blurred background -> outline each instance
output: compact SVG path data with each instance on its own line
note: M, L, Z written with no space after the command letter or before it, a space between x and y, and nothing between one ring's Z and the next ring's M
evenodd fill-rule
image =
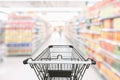
M0 0L0 80L38 80L37 77L34 72L29 66L30 65L23 65L22 61L27 58L30 57L36 57L43 50L49 45L53 44L56 45L61 45L72 44L80 53L86 57L92 58L93 59L97 62L96 66L93 66L88 69L85 74L82 80L120 80L120 1L118 0Z

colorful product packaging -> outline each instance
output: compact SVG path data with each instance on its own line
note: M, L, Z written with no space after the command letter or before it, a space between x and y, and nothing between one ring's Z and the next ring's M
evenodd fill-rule
M112 21L112 19L107 19L103 21L103 24L104 28L110 28L108 29L113 28Z

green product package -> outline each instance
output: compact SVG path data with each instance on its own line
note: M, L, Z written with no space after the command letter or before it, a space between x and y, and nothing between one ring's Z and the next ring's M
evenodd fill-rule
M120 72L120 64L116 62L113 62L112 67L119 72Z
M120 46L115 46L114 50L114 54L120 56Z
M115 30L120 30L120 25L119 27L120 23L120 18L115 18L113 21L113 26Z

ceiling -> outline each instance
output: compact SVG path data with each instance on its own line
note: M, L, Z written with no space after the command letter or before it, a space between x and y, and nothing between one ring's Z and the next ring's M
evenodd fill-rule
M79 15L82 12L80 11L86 10L84 9L88 6L90 6L97 2L96 0L16 0L18 1L14 0L0 0L0 11L6 12L7 13L13 11L34 11L38 13L41 17L50 22L54 24L54 23L58 23L60 24L66 21L67 21L75 16Z
M80 7L85 5L85 2L81 1L2 1L4 2L0 2L0 6L3 7L16 7L14 6L18 7L36 7L34 8L41 7L48 7L46 8L51 7ZM14 5L13 4L14 2Z
M94 4L96 2L101 0L0 0L0 7L16 7L14 6L19 7L74 7L74 8L83 6L87 3L86 2L90 4Z

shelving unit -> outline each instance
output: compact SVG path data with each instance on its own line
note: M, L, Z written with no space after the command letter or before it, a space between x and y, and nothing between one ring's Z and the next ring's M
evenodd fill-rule
M49 35L47 35L51 33L45 31L50 28L49 27L48 25L47 27L47 23L44 20L39 17L35 15L33 16L23 12L24 13L20 13L20 14L16 12L13 13L15 14L11 13L13 14L9 14L8 20L8 24L6 28L5 35L5 39L7 47L8 53L9 56L13 56L16 55L14 56L23 55L31 55L40 48L41 45Z
M37 51L40 47L43 42L46 38L45 39L45 34L48 34L45 32L46 28L45 21L43 21L40 17L36 17L35 20L35 26L33 30L33 35L34 33L33 39L33 43L32 41L33 47L33 52L34 54L36 50Z
M70 29L69 31L69 28L74 27L76 26L72 26L66 25L68 26L68 33L72 32L71 33L73 34L69 34L70 38L72 38L72 40L73 43L79 43L78 48L79 46L80 51L81 51L87 56L96 60L97 64L97 69L98 69L100 73L102 73L104 77L109 80L120 80L120 45L120 10L120 1L109 0L105 0L98 3L97 3L91 7L85 10L89 11L85 13L89 13L85 16L84 20L79 20L79 26L76 27L79 29L79 32L78 32L73 29ZM75 20L77 20L79 19L72 20L74 21L69 23L74 23ZM71 37L73 36L77 36L77 38L73 38ZM74 34L77 33L79 34Z
M118 42L106 39L102 39L99 41L101 41L113 44L113 45L120 46L120 43Z
M14 13L15 14L10 14L8 18L8 24L6 28L5 34L5 38L8 51L8 55L31 55L33 50L32 45L33 47L32 43L33 39L32 36L34 36L33 31L32 33L34 26L35 28L35 23L32 17L32 16L22 14L18 14Z
M119 56L115 55L112 53L104 49L101 49L102 53L100 54L104 54L112 58L117 61L120 61L120 60Z
M101 44L102 50L101 48L102 52L103 54L104 52L104 56L107 56L106 59L109 59L107 61L103 63L104 65L104 67L108 68L110 70L108 74L107 72L106 75L108 75L110 79L111 80L119 80L120 78L120 69L119 71L120 63L120 56L119 58L120 54L119 52L120 43L119 45L120 39L119 40L120 36L119 37L120 30L119 29L115 29L115 28L117 24L115 25L114 23L116 22L113 20L120 17L115 17L117 16L114 17L106 18L101 21L103 22L107 20L111 20L111 23L114 24L110 26L112 27L107 26L107 29L105 25L103 27L102 32L104 32L100 35L102 35L102 41L101 39L102 46ZM112 60L111 62L109 61ZM109 22L108 24L110 24ZM105 58L103 59L105 60Z
M117 51L116 51L115 47L117 46L118 47L119 45L119 41L120 43L119 38L120 36L119 35L120 29L119 31L120 27L119 26L115 27L117 26L115 25L119 25L119 21L113 20L116 18L119 20L118 17L120 16L116 14L115 16L114 11L114 6L116 3L115 1L111 1L111 2L104 4L104 5L100 10L101 12L99 16L101 17L99 19L101 24L100 39L98 40L99 42L99 44L101 48L99 48L99 52L98 53L100 56L102 60L99 67L98 67L104 74L109 80L119 80L120 78L120 71L118 70L119 68L117 67L120 67L120 63L119 52L116 56L116 53L119 50L118 48ZM109 11L109 12L106 11L110 10ZM94 58L93 55L92 57Z

